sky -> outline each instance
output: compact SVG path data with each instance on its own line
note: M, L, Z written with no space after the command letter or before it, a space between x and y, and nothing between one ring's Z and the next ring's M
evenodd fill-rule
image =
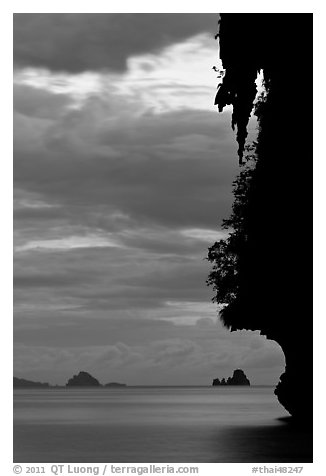
M284 358L279 346L255 331L228 332L218 320L218 307L210 301L214 292L204 284L211 266L205 259L208 247L226 235L220 224L230 214L232 202L232 182L238 173L237 144L230 124L231 110L219 114L213 104L218 82L213 66L222 67L218 57L218 43L214 39L219 15L211 14L53 14L14 14L14 376L62 384L80 370L88 371L103 383L118 381L133 385L209 385L214 377L228 377L237 368L243 368L253 384L276 384L284 368Z

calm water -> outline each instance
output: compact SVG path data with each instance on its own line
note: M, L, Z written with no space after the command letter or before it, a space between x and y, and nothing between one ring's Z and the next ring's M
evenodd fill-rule
M271 387L246 387L136 388L128 387L120 389L30 389L14 391L14 462L158 462L207 462L311 462L311 435L303 428L289 424L286 412L278 403Z

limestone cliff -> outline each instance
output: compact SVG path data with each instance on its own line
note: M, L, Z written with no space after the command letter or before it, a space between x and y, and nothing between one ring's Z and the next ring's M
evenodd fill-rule
M233 236L233 241L222 246L217 243L210 249L210 259L216 266L209 278L217 291L216 301L225 305L221 315L223 323L232 331L243 329L260 330L262 334L279 343L285 355L286 367L275 392L280 402L293 416L310 420L312 413L312 289L310 283L311 256L312 154L312 14L269 14L221 14L219 37L221 58L225 72L223 83L218 90L215 101L220 111L228 104L233 106L232 127L236 129L240 162L243 161L248 122L256 92L255 81L258 71L263 70L266 90L266 95L256 109L259 127L259 133L255 149L257 161L248 192L243 203L245 212L237 216L238 211L234 210L233 222L238 229ZM228 254L227 258L234 268L234 272L227 284L218 262L222 260L224 251ZM223 304L219 299L218 287L221 282L232 288ZM302 386L302 374L306 385Z

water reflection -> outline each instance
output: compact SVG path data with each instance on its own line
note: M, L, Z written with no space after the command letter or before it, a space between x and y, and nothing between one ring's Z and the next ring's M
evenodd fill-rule
M69 390L63 389L16 391L14 398L14 462L20 462L217 462L311 462L312 447L310 430L291 426L286 419L286 413L279 405L273 394L273 388L242 388L217 389L212 388L126 389Z

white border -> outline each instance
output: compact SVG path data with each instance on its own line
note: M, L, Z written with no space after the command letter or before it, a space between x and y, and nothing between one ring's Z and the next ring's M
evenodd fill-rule
M326 229L326 203L325 184L326 176L325 131L325 94L326 80L324 59L326 40L325 35L326 23L324 2L284 1L263 2L243 1L208 1L202 0L197 2L175 1L155 2L133 0L113 2L94 0L86 2L58 1L54 2L28 1L7 2L1 6L0 24L1 40L1 71L0 80L3 101L2 106L2 168L0 193L1 215L1 264L2 316L1 363L2 381L1 396L2 420L2 459L0 466L9 470L4 474L12 474L12 286L12 59L12 12L110 12L114 13L181 12L239 12L243 13L260 12L270 13L275 12L314 12L314 127L315 131L314 148L314 274L315 289L314 298L315 319L314 342L315 346L314 355L315 366L314 379L315 438L314 447L314 465L304 465L303 474L323 474L324 450L325 406L325 356L324 352L326 335L325 322L326 318L325 305ZM217 470L224 474L251 474L251 464L224 464L220 463ZM216 465L206 464L198 464L201 474L216 474ZM302 223L302 227L311 226L309 221L308 224ZM298 73L298 80L304 80ZM304 67L304 62L297 68Z

